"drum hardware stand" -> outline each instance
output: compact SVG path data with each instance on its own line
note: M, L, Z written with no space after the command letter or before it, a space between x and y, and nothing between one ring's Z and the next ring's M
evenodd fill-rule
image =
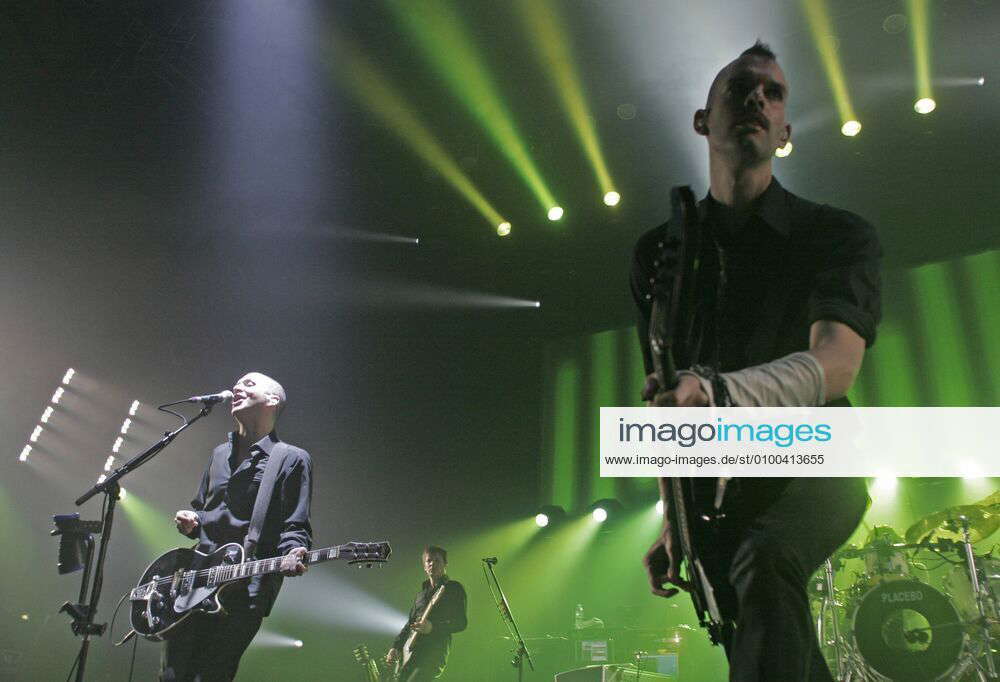
M88 590L87 582L91 577L90 562L88 558L81 588L81 601L88 591L90 595L89 603L74 605L67 603L63 608L74 618L71 626L75 635L82 635L83 639L74 665L76 670L75 681L83 682L91 638L103 635L106 625L94 623L103 584L104 568L110 539L115 508L121 491L118 481L153 458L164 449L183 431L210 412L213 404L206 402L198 415L189 420L175 430L166 432L160 440L119 467L100 482L75 500L75 505L80 506L97 494L103 492L106 497L103 517L100 522L101 536L92 583ZM164 407L179 403L167 403Z
M980 673L985 673L988 680L999 680L993 653L993 639L990 633L989 623L985 606L986 590L980 583L971 541L969 520L967 516L961 515L958 520L961 524L963 539L961 543L964 549L964 556L975 601L982 631L982 640L986 665L986 671L982 670L982 665L973 654L972 661Z

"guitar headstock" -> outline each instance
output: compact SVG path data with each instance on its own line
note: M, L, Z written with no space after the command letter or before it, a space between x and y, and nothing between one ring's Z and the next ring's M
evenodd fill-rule
M368 648L366 644L362 644L353 649L353 654L356 661L363 666L366 666L371 659L371 656Z
M385 563L388 560L392 550L388 542L384 541L378 542L350 542L339 547L341 556L347 558L349 564L364 564L368 566Z

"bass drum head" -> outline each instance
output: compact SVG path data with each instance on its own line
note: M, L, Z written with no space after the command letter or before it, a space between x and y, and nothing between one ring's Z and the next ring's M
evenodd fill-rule
M895 580L875 586L863 596L854 616L854 636L858 650L871 668L889 679L910 682L928 682L939 679L953 668L958 660L964 644L964 635L958 614L944 594L925 584L914 580Z

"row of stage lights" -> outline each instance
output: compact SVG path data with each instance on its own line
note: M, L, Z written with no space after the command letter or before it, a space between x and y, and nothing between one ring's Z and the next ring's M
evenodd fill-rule
M610 498L604 498L594 502L586 508L586 515L590 516L595 523L603 523L619 518L626 510L620 501ZM536 527L543 528L555 527L567 520L568 515L563 507L554 505L546 505L539 508L534 517ZM658 501L653 508L656 514L661 515L663 510L662 502Z
M604 204L609 207L615 207L620 203L621 197L619 193L615 191L609 191L604 194L603 200ZM548 220L555 222L561 220L564 215L564 209L559 206L552 206L547 213ZM509 221L504 221L497 225L497 234L502 237L508 236L511 232L512 226Z
M133 423L133 419L137 414L141 405L140 401L133 400L129 408L126 416L112 445L111 450L112 454L107 457L103 468L104 472L110 472L114 466L116 460L116 456L120 451L124 444L128 433ZM97 480L98 484L103 483L107 477L107 473L101 473ZM126 498L126 492L124 488L119 488L119 496L122 501Z
M53 418L76 373L75 369L69 367L65 372L60 383L55 390L40 418L29 437L28 441L23 447L18 458L20 462L26 463L39 440L45 432L45 428ZM106 458L103 468L104 472L110 472L115 464L116 456L124 445L126 438L141 405L140 401L134 400L130 405L126 416L111 447L112 454ZM106 479L107 475L103 473L97 478L97 483L101 483ZM120 491L120 499L126 498L126 492L123 487Z
M937 106L936 101L931 98L921 98L914 103L914 111L919 114L924 115L928 114L936 110ZM857 136L862 131L862 126L860 122L856 120L848 120L843 123L841 127L841 132L844 136L851 137ZM794 148L793 144L790 140L785 146L778 148L775 152L775 156L782 158L789 156ZM983 86L985 83L985 77L980 77L975 81L978 86Z
M45 430L45 426L50 422L65 393L67 388L72 380L75 373L74 368L68 368L64 374L62 380L55 390L40 418L38 423L34 428L27 442L22 449L18 458L20 462L27 462L28 459L33 449L33 444L37 444Z

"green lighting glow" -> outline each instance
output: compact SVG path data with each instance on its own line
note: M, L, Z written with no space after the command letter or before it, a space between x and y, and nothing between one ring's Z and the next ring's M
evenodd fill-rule
M173 513L169 513L154 507L136 495L133 490L127 497L127 501L123 501L119 508L123 511L125 517L150 554L149 559L177 546L191 543L188 539L177 532L173 522Z
M331 64L336 68L336 73L350 83L367 108L378 117L415 152L427 163L436 170L485 217L492 227L507 222L486 199L437 140L411 107L405 102L391 82L346 38L336 35L332 42Z
M596 129L583 91L582 82L574 66L575 60L566 33L552 10L551 4L534 0L518 0L516 7L534 39L533 44L540 53L541 60L553 81L586 155L590 162L601 190L606 193L612 192L613 186L600 146Z
M809 26L828 80L841 121L845 121L842 131L844 135L853 136L860 132L860 125L857 120L847 89L846 81L834 37L832 24L825 0L802 0ZM847 128L847 123L857 124Z
M517 170L540 204L546 209L556 203L529 153L527 147L515 125L513 117L502 98L490 72L450 3L439 0L426 0L416 10L410 1L395 0L389 4L400 23L406 27L425 56L443 78L454 94L480 123L499 149Z
M910 34L915 67L915 74L917 95L920 101L930 100L933 104L931 86L929 38L929 28L927 0L908 0L907 2L910 18ZM924 112L918 109L918 113L929 113L934 107Z
M933 398L930 404L945 406L964 406L974 404L972 388L975 384L969 361L970 356L966 338L966 326L960 316L959 296L953 278L948 274L948 264L930 264L910 271L909 276L915 299L920 302L917 312L923 332L921 336L925 351L925 362L934 369L927 378L931 385Z
M574 359L565 359L559 366L556 373L555 388L555 401L553 415L554 430L553 447L553 461L550 502L570 510L575 506L579 491L576 482L577 477L578 443L578 418L580 394L579 388L580 370Z

